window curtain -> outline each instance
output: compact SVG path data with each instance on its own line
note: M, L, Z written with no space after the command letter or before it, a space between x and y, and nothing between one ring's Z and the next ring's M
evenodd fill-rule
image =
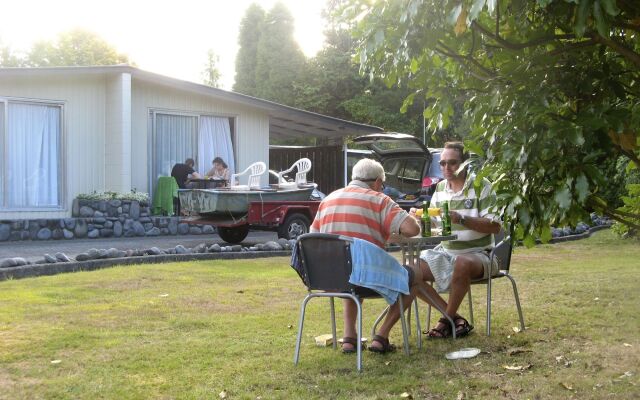
M61 112L60 107L34 104L8 103L7 124L8 128L6 146L7 161L6 165L7 195L7 205L12 208L25 207L55 207L60 206L60 160L61 138Z
M177 163L182 163L188 158L195 158L196 144L196 132L197 118L192 116L188 116L161 114L156 114L155 123L155 147L154 186L159 176L170 176L172 167Z
M235 167L229 120L228 118L219 117L201 116L200 121L198 140L198 158L197 171L204 175L212 168L212 160L216 157L221 157L228 166L230 173L235 173Z

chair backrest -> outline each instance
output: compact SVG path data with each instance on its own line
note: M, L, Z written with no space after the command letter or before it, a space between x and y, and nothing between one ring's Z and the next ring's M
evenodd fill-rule
M286 183L284 175L291 172L295 169L296 171L295 185L302 185L307 183L306 175L310 171L311 167L311 161L307 158L301 158L294 163L289 169L282 171L278 173L279 179L279 184Z
M496 244L492 252L498 260L500 270L508 271L510 267L511 256L512 252L512 240L511 236L506 234L503 227L498 234L494 235L494 237Z
M231 175L230 187L243 186L238 183L236 183L236 179L241 176L249 174L247 185L250 188L260 188L260 179L266 170L266 164L263 162L255 162L247 167L245 170L240 173Z
M349 282L352 269L352 265L350 249L351 240L347 237L333 234L315 233L309 233L300 236L297 238L303 268L307 281L307 286L309 290L320 290L338 292L346 292L350 291L354 288Z
M293 165L297 167L296 180L296 184L301 185L307 183L306 174L310 171L311 167L311 161L307 158L302 158Z

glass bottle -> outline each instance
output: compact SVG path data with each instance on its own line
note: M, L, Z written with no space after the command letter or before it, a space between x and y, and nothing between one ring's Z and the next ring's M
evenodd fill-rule
M449 203L448 201L444 201L442 205L442 234L443 236L447 236L451 235L451 218L449 212Z
M423 211L421 217L421 229L422 237L430 237L431 235L431 222L430 217L428 211L428 205L427 201L423 201L423 205L422 207Z

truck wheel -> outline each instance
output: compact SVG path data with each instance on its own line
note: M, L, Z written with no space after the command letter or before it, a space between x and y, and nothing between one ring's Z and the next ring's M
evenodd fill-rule
M218 227L218 233L221 238L226 242L236 244L242 242L247 236L249 232L249 225L242 225L234 227Z
M288 216L285 220L278 228L278 237L288 239L297 239L297 237L301 235L309 232L310 222L309 217L299 213L295 213Z

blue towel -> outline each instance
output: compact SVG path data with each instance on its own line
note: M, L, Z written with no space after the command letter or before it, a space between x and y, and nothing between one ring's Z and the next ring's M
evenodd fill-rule
M377 292L386 300L388 304L394 304L397 300L400 293L405 294L409 294L408 275L407 271L395 258L379 247L365 240L355 238L351 246L352 266L352 272L349 282L355 285L365 287L373 290Z

